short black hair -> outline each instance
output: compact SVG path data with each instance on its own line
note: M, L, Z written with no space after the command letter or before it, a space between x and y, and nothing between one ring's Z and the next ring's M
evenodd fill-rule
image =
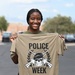
M30 16L33 12L38 12L41 16L41 20L42 22L43 18L41 11L37 9L30 9L27 14L27 15L26 19L28 24L29 24L29 20Z

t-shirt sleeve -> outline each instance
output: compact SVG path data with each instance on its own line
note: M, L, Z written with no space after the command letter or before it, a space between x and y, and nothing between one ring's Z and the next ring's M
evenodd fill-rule
M61 39L58 35L58 48L57 52L59 55L63 55L64 51L67 50L67 45L66 47L65 41L62 37Z
M10 50L10 54L11 58L15 56L16 52L16 41L15 39L12 43Z

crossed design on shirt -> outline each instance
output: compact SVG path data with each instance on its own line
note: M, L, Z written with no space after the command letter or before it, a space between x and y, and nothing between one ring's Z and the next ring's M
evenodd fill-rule
M40 67L45 66L51 68L52 66L52 65L51 62L50 64L51 60L48 50L44 50L44 52L43 53L39 52L40 53L35 53L34 50L29 50L27 58L27 64L24 65L27 67L27 68L35 66L36 67ZM30 57L33 56L32 58ZM45 58L45 56L46 56L46 57Z

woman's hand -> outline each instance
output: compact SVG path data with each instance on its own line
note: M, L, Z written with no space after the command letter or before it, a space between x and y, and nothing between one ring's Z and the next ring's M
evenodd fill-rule
M13 33L15 34L12 34L10 38L11 42L13 42L17 37L17 33Z
M59 37L64 39L65 38L62 34L60 35L59 36Z

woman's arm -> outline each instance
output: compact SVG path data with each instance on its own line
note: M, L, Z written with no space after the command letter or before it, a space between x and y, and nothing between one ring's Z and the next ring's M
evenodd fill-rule
M15 39L14 36L12 36L14 39L12 39L11 43L12 41L12 43L10 51L10 55L12 60L15 64L18 64L18 56L16 52L16 43L17 37L16 35Z
M18 64L18 55L14 52L10 51L10 55L12 60L15 64Z

